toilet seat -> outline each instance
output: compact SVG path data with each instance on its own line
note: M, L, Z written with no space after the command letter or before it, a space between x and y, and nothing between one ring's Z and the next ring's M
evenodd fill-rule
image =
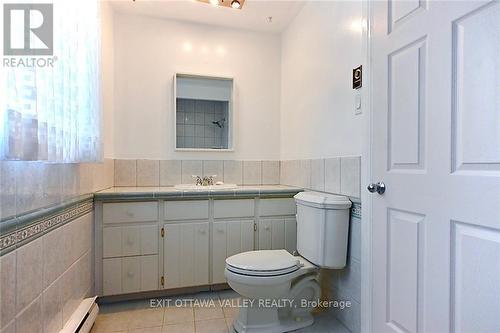
M292 273L300 269L300 260L296 257L292 255L285 250L260 250L258 251L251 251L238 254L230 257L226 259L226 268L233 273L250 276L258 276L267 277L284 275Z

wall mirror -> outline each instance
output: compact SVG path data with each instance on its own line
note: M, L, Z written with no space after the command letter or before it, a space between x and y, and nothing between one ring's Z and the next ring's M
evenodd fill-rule
M232 150L233 96L233 78L227 78L203 76L184 74L176 74L174 78L175 96L174 100L175 120L175 150Z

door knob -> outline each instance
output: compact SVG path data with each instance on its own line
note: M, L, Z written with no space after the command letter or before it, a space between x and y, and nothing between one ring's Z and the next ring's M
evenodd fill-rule
M382 182L375 183L373 183L369 184L367 188L369 192L373 193L376 192L381 195L385 193L386 187L384 183Z

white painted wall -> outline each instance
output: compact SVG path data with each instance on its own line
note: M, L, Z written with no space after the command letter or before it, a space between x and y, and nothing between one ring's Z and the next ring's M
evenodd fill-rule
M280 36L276 34L231 30L224 28L130 15L115 12L114 19L115 60L114 93L114 158L180 159L278 159L280 148ZM233 77L235 85L235 117L236 135L234 152L187 153L174 151L174 131L173 88L173 77L175 72Z
M282 37L281 126L281 158L286 160L329 157L334 156L361 155L364 123L363 116L354 116L354 106L355 92L352 88L352 69L362 64L362 32L361 28L362 10L362 2L332 1L324 2L314 1L306 4L284 32Z
M113 23L114 15L113 10L108 1L101 1L101 42L102 46L101 51L101 67L102 103L103 117L102 121L103 137L103 142L104 158L114 158L114 71L114 44Z

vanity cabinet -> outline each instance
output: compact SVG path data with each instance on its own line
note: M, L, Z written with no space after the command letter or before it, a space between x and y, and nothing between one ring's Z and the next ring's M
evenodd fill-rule
M159 289L159 269L158 260L159 256L158 237L158 202L134 202L130 203L106 203L102 205L102 232L99 237L102 241L102 295L110 295L145 291Z
M224 274L226 258L239 253L259 249L286 249L293 254L296 248L296 234L295 203L293 198L256 198L214 198L200 199L196 197L191 198L159 199L146 201L112 202L96 201L96 290L100 296L109 296L168 289L217 285L227 283Z
M295 216L296 214L296 206L293 198L275 198L271 199L261 199L259 203L259 209L258 213L259 217L258 226L258 250L264 250L284 249L293 254L296 250L296 241L297 225Z
M219 221L213 223L212 236L212 283L225 283L226 281L224 274L226 258L239 253L254 250L254 220L233 220L229 221Z
M264 218L259 220L258 232L259 250L267 250L284 249L293 254L296 249L296 218Z
M209 222L199 222L195 223L183 222L181 223L164 224L164 288L177 288L209 284Z

